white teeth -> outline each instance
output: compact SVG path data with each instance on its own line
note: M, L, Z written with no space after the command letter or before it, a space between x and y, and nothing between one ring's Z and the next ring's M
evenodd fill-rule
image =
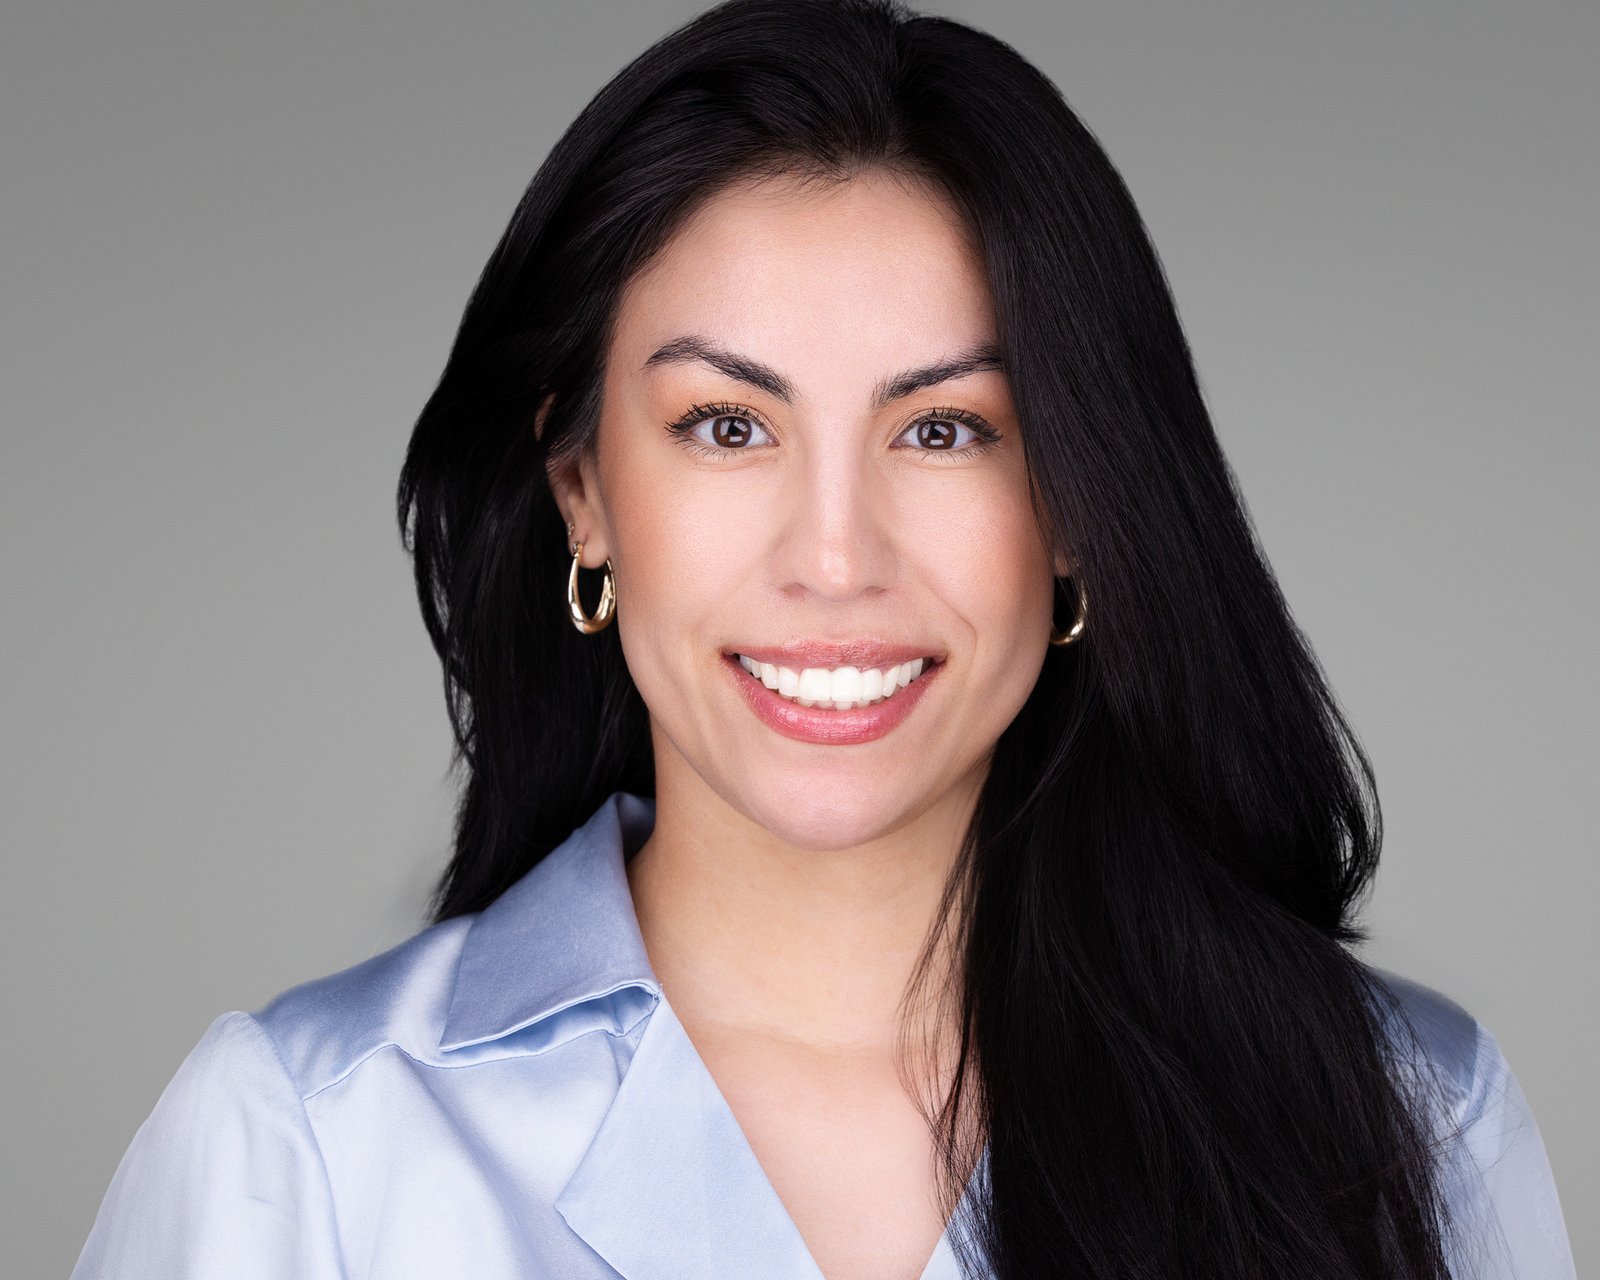
M830 681L831 698L837 704L842 702L852 704L861 699L863 688L863 677L860 669L851 665L833 670ZM802 688L805 686L802 678Z
M803 706L842 709L867 706L887 698L919 677L925 668L926 659L920 658L886 668L871 668L864 671L857 667L795 669L756 661L739 653L739 664L753 677L782 696Z
M831 698L831 685L830 674L827 669L807 668L801 671L798 689L798 698L804 705Z

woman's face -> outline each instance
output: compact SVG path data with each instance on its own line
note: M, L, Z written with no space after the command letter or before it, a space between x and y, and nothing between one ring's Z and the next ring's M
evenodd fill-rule
M552 480L591 570L610 558L616 578L617 622L627 664L650 714L659 789L702 788L795 847L848 848L892 831L931 808L976 797L995 741L1029 696L1048 648L1053 577L1069 567L1046 546L1031 509L1018 420L995 352L996 330L985 270L952 205L921 188L876 171L841 186L805 190L784 179L742 184L710 199L623 293L608 353L595 455ZM880 697L884 670L916 656L928 659L919 678L865 708L837 709L834 696ZM745 653L777 690L739 663Z

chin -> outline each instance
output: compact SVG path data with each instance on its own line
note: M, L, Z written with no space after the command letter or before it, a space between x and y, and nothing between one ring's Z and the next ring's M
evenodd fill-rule
M798 848L822 851L853 848L876 838L898 826L908 813L921 809L924 796L909 792L901 796L880 777L862 778L859 769L821 769L773 776L762 786L744 786L736 807L774 836Z

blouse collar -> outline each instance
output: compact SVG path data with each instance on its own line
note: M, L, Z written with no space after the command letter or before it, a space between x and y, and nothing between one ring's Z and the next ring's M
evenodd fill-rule
M584 1013L619 1036L631 1030L660 1000L661 988L647 958L625 871L625 859L643 843L655 824L655 800L629 792L615 790L579 828L473 918L464 940L438 1049L445 1052L519 1032L560 1013L586 1006Z

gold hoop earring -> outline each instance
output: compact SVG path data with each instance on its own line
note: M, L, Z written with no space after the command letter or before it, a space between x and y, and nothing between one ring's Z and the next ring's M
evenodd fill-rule
M1087 594L1082 582L1075 575L1072 579L1075 585L1078 603L1074 621L1071 627L1065 632L1057 632L1052 621L1050 644L1058 646L1064 646L1072 643L1081 637L1086 625L1088 609Z
M611 623L615 615L615 577L609 556L604 565L605 577L602 584L601 597L595 615L586 614L579 595L578 586L579 561L583 545L581 540L572 545L573 560L571 565L567 592L570 617L575 627L583 634L592 634L602 630ZM569 533L573 531L574 525L568 524Z

